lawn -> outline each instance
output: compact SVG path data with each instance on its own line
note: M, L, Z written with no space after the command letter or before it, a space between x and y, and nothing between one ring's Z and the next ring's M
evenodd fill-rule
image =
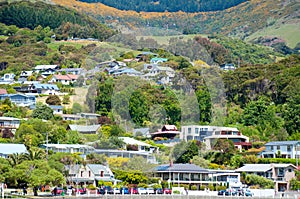
M191 35L181 35L167 36L137 36L138 41L141 37L145 38L143 39L151 38L157 41L159 43L157 44L163 45L167 45L169 44L169 40L172 38L182 38L184 40L192 39L196 36L198 35L193 34L189 34ZM204 37L208 37L205 35L200 35L198 36Z
M300 36L299 38L300 32L299 24L284 24L279 26L276 25L268 27L258 31L251 35L247 38L245 39L248 41L252 40L261 36L275 36L280 37L286 40L287 44L290 48L294 48L300 41Z

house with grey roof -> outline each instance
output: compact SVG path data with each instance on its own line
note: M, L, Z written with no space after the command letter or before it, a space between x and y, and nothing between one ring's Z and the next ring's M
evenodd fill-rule
M290 186L290 180L294 178L295 178L295 172L298 168L292 164L245 164L243 167L236 169L236 172L242 173L244 172L247 174L253 174L264 177L268 179L273 180L275 184L275 190L280 192L283 191L288 190Z
M81 153L82 155L86 155L94 152L95 149L92 147L87 145L75 144L53 144L49 143L51 144L43 144L39 147L41 148L53 151L55 153L59 152L70 153Z
M102 126L100 125L77 125L71 124L68 126L68 130L77 131L80 133L87 134L96 134L100 128Z
M300 159L300 141L275 141L273 142L269 142L265 144L265 150L264 150L258 155L262 158L277 158L275 157L281 158L285 158Z
M27 153L27 150L24 144L18 144L4 143L0 143L0 157L3 158L8 158L10 154L11 155L14 154L18 154Z
M200 167L194 164L174 164L171 162L170 164L166 164L160 165L156 167L152 170L153 177L158 178L159 178L164 181L168 181L169 183L180 184L190 184L198 186L202 185L206 185L212 183L217 183L209 178L210 171L206 169Z
M113 182L113 184L115 184L120 181L114 178L114 174L113 173L108 166L103 165L99 164L89 164L85 165L76 165L66 166L66 170L67 170L69 174L68 173L67 181L69 184L80 185L95 184L93 185L97 186L99 181Z

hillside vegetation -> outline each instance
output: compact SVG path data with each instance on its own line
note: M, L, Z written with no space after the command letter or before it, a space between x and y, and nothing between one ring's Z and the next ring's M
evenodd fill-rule
M44 28L49 27L50 29L57 30L54 32L60 34L66 37L77 37L86 38L90 37L100 39L98 40L103 40L115 34L115 31L102 24L98 21L78 12L75 10L71 10L62 6L52 5L41 2L37 2L33 3L25 1L17 2L10 3L4 2L0 3L0 23L3 23L7 25L14 25L21 28L25 27L30 29L34 29L39 26Z
M286 1L283 0L275 1L251 0L230 8L221 11L207 12L188 13L180 11L178 12L170 12L166 11L162 12L142 12L120 10L100 3L88 3L72 0L67 1L57 0L51 0L57 4L77 9L86 13L89 13L99 20L115 27L119 29L135 31L138 28L153 27L163 29L162 34L168 33L170 29L186 34L198 33L203 34L210 34L217 33L219 34L235 36L243 39L260 30L266 27L270 27L275 28L274 24L288 24L296 29L298 29L300 23L299 18L299 4L296 0ZM286 34L276 35L282 37L289 45L296 42L296 44L300 42L300 37L290 40L288 32ZM296 45L292 45L289 47L293 47Z
M219 0L212 0L202 1L192 0L188 1L176 0L147 0L142 1L138 0L81 0L82 2L93 3L102 3L109 6L117 8L121 10L133 10L138 12L142 11L147 12L163 12L167 11L172 12L182 11L187 12L197 12L223 10L237 5L248 0L229 0L225 1Z

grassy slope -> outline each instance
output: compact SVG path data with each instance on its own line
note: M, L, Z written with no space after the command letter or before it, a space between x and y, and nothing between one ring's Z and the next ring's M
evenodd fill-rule
M283 38L286 40L288 46L292 48L293 48L297 45L296 44L300 42L300 31L299 24L283 24L285 25L277 26L273 25L258 31L246 38L247 41L250 41L256 38L263 36L275 36Z

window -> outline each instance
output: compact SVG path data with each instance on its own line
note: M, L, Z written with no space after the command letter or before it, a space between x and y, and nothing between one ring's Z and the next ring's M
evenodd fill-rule
M280 150L280 146L278 144L277 149L278 150Z
M188 134L191 134L191 128L188 128Z
M279 168L278 171L278 177L283 177L284 175L284 168Z
M288 145L287 147L287 151L291 151L291 145Z
M199 128L195 128L195 134L199 134Z
M271 146L271 150L273 150L273 146Z
M292 169L288 169L288 172L292 172Z
M81 171L81 172L80 176L83 177L83 172L85 171Z
M104 177L104 171L100 171L100 177Z
M91 171L89 171L89 177L91 177Z

